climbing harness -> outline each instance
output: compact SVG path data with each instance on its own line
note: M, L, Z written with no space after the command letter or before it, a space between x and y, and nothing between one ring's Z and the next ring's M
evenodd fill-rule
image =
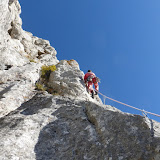
M93 75L90 75L89 77L88 75L87 82L92 81L93 77Z
M140 109L130 105L124 103L114 99L106 96L101 93L98 91L99 94L103 96L104 100L104 104L105 104L105 100L106 98L110 100L118 103L123 105L134 109L137 110L141 111L144 116L147 117L149 116L146 114L150 114L155 116L160 117L160 115L150 112ZM95 89L94 88L94 90L95 90Z

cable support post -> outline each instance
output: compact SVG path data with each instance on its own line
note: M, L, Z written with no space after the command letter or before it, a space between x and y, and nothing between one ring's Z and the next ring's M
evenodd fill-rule
M104 104L105 106L105 102L106 98L104 97L103 96Z
M146 116L149 120L149 117L144 109L143 108L142 113L144 116L145 118Z

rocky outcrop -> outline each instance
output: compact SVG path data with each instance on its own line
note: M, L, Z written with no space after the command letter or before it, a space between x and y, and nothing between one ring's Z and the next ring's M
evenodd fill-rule
M63 60L59 62L56 57L56 50L50 45L49 41L36 37L22 29L22 22L19 16L21 9L18 0L0 0L0 90L0 159L5 160L67 160L72 159L85 160L160 160L160 125L158 122L136 115L125 113L111 106L103 105L98 95L93 100L87 92L83 80L84 73L80 69L78 63L74 60ZM42 69L45 64L44 70L48 66L54 70L43 71ZM36 90L36 85L40 87L42 91ZM42 71L45 74L42 76Z
M95 160L99 159L114 160L126 160L124 159L137 160L141 159L148 160L154 159L157 160L160 158L159 150L160 138L159 122L151 121L154 132L148 126L145 119L141 116L124 113L110 106L99 105L89 100L83 100L63 97L61 96L53 96L45 92L43 93L37 93L33 98L26 102L19 108L0 120L0 159L6 158L6 160L13 159L22 159L31 160L35 159L40 160L44 159L47 160L65 159L63 160L74 159L79 159L81 160L86 159Z
M4 116L14 109L18 108L21 104L29 99L34 95L35 83L40 77L40 71L42 65L51 65L56 64L59 62L56 57L56 50L50 45L49 41L33 36L31 33L27 32L22 29L22 21L19 15L21 12L21 8L19 2L16 0L2 0L0 3L0 62L0 107L0 117Z
M86 92L83 80L84 74L82 71L80 71L78 63L74 60L66 61L68 60L61 60L56 66L56 71L51 73L49 80L49 84L48 82L49 87L53 88L56 93L63 96L80 97L82 98L83 92Z
M19 4L18 0L4 0L0 1L0 36L0 53L1 51L0 58L0 68L1 70L11 68L9 67L16 66L22 66L29 63L31 61L37 62L41 62L46 64L50 64L57 60L56 56L56 52L54 48L50 46L50 45L49 41L41 39L32 35L31 33L27 32L22 29L22 21L19 15L21 12L21 8Z

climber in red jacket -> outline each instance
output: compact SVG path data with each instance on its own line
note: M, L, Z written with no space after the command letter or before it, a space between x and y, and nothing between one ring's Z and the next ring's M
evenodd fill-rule
M85 74L84 79L84 81L86 85L88 92L90 92L92 94L92 98L94 98L93 84L94 84L96 92L95 90L95 93L97 96L99 88L98 82L100 81L98 77L96 77L96 76L91 70L87 70L89 71Z

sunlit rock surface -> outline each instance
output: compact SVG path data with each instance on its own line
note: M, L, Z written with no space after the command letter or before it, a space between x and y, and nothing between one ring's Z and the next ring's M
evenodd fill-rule
M28 101L23 104L19 108L0 120L0 128L1 126L0 135L0 159L4 158L8 160L11 159L35 159L40 160L44 159L49 160L62 159L66 160L71 159L91 159L95 160L100 159L133 159L135 160L144 159L148 160L153 159L159 160L160 136L159 123L151 120L152 128L148 126L145 119L140 116L124 113L110 106L106 106L87 101L59 96L53 96L45 92L43 93L38 93Z
M49 41L36 37L22 29L22 21L19 16L21 9L19 2L16 0L0 0L0 160L68 160L72 159L77 160L160 160L160 123L144 117L121 112L120 110L108 105L103 105L98 95L93 100L87 92L83 80L84 73L81 71L77 61L73 60L66 60L58 61L56 55L56 50L51 46ZM35 89L36 82L44 83L44 79L41 76L41 67L44 65L56 65L56 70L51 72L45 82L46 91L39 91Z
M40 71L42 65L51 65L56 64L59 62L56 57L56 50L50 45L49 41L33 36L31 33L27 32L22 29L22 21L19 15L21 12L21 8L19 2L16 0L1 0L0 3L0 117L1 117L7 114L11 111L17 108L24 102L28 100L34 94L33 90L35 89L35 82L39 79Z

